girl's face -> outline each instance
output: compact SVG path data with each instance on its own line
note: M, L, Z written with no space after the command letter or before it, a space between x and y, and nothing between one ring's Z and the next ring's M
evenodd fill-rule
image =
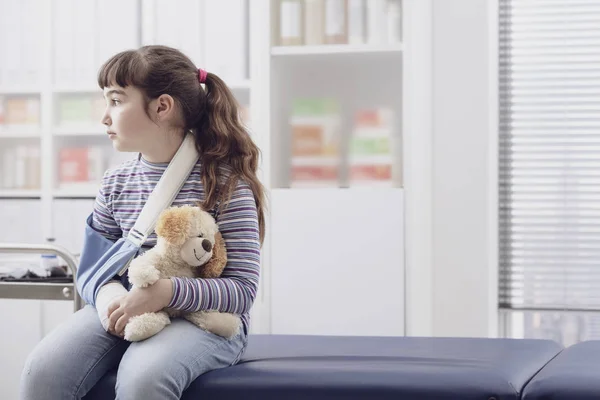
M160 143L161 132L160 127L148 117L146 113L144 100L142 92L138 89L130 86L125 88L118 86L111 86L104 88L104 95L106 102L106 109L101 121L106 127L106 131L116 150L124 152L140 152L144 154L148 152L152 153L158 141Z

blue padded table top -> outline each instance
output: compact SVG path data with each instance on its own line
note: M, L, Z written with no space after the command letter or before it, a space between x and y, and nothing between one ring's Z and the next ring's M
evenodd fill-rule
M384 337L251 335L246 351L239 364L228 368L209 372L195 380L182 397L183 400L213 399L228 400L319 400L323 399L366 400L386 399L403 400L407 399L482 400L495 399L499 400L520 399L520 393L527 382L551 359L563 349L553 341L539 340L445 338ZM88 398L114 398L115 377L113 373L103 379Z
M556 400L595 400L600 399L600 341L595 340L576 344L565 349L542 369L526 387L523 395L524 399L531 400L551 399Z
M207 397L187 396L183 399L215 398L224 399L298 400L339 399L393 399L397 400L421 398L426 399L518 399L524 386L562 347L555 342L542 340L384 337L278 336L250 336L248 347L240 363L233 367L208 373L196 380L190 389Z

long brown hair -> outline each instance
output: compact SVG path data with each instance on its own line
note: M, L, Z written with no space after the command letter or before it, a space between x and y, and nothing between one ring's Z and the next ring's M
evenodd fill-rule
M207 210L213 209L218 202L224 205L228 203L235 188L239 181L247 183L252 191L256 204L258 216L260 243L264 241L265 229L264 207L265 209L264 188L256 174L258 166L260 151L249 135L241 120L238 103L226 84L215 74L208 72L204 89L199 80L198 69L188 57L178 50L165 46L153 45L118 53L107 61L100 70L98 76L98 84L102 89L115 84L123 87L132 86L141 90L146 99L146 104L164 94L168 94L175 100L181 111L185 130L193 130L202 161L202 180L205 191L205 199L202 205Z

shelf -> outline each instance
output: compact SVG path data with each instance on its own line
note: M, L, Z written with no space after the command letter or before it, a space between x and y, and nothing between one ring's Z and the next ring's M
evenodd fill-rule
M102 90L96 85L57 85L52 88L53 93L62 93L66 94L75 93L84 93L101 94Z
M52 88L52 92L58 94L94 94L101 95L102 91L99 87L95 86L61 85ZM249 90L251 86L250 80L237 80L229 81L225 80L225 82L231 90Z
M92 136L105 137L106 135L105 128L101 126L69 126L65 127L55 127L52 131L54 135L59 136Z
M308 182L305 184L298 184L295 186L282 186L272 187L271 191L283 191L309 193L313 192L317 196L321 194L326 194L332 192L336 192L343 191L349 193L361 193L365 192L369 193L375 197L379 196L383 196L400 191L400 192L404 192L404 187L395 182L383 181L379 182L373 181L360 183L353 183L347 186L345 185L335 186L326 183L320 184L317 182Z
M15 189L0 189L0 198L41 198L41 190Z
M403 50L403 44L397 44L371 45L366 44L361 45L343 44L339 45L293 46L276 46L271 48L271 55L276 56L281 56L294 55L298 56L305 55L341 55L345 54L352 55L381 54L388 54L401 53Z
M0 95L28 95L35 94L39 95L42 91L39 87L17 86L18 87L4 86L0 86Z
M276 186L272 187L272 190L290 191L294 192L303 191L309 192L313 191L319 194L334 191L359 192L370 192L373 196L382 195L396 191L403 191L404 187L395 180L391 181L374 181L354 182L344 185L326 182L311 181L307 182L294 182L294 184L290 186Z
M74 184L66 186L61 188L57 188L52 190L52 198L86 198L95 199L97 195L98 191L99 183L93 182L88 183Z
M4 126L0 128L0 139L4 138L9 139L34 138L40 138L41 136L40 130L39 126L29 126L25 127L17 126Z
M63 94L96 94L101 95L102 91L98 86L94 86L64 85L60 85L52 88L52 93ZM224 80L228 87L232 90L246 90L250 89L251 85L251 80L231 80L233 81ZM2 94L1 90L0 94Z
M97 191L85 190L78 190L58 189L53 191L52 197L56 199L68 199L75 198L82 199L80 198L91 199L95 199L97 195Z

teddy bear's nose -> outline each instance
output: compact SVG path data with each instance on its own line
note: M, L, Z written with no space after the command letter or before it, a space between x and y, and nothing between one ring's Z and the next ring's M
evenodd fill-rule
M206 239L205 238L202 242L202 246L205 251L207 252L211 251L212 247L212 245L210 241Z

